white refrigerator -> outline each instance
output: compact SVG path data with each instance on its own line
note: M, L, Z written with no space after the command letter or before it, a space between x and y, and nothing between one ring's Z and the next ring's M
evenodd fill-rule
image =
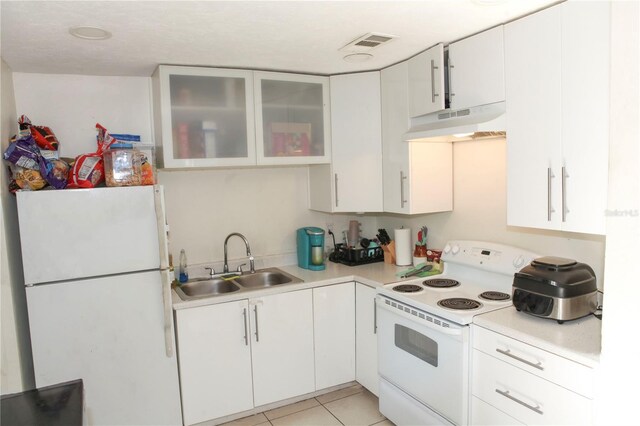
M167 229L162 186L131 187L17 192L17 199L21 244L36 386L42 387L80 378L84 381L85 401L85 423L92 425L181 425L181 407L170 292L171 277L168 267Z

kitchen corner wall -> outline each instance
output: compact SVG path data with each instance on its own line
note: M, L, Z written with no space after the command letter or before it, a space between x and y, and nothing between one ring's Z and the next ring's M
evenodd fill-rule
M403 225L412 229L414 242L417 238L417 232L421 226L428 226L428 246L437 249L442 248L447 240L458 239L468 239L495 242L516 246L542 254L571 258L589 264L596 273L598 287L602 290L604 262L605 237L592 235L512 227L506 226L506 145L509 141L502 138L495 139L464 142L455 142L453 146L454 179L454 207L452 212L440 213L416 216L384 215L378 217L378 225L392 230Z

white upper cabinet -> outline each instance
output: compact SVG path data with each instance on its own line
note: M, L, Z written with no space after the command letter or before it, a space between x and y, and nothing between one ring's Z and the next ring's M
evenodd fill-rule
M503 27L502 25L448 45L449 90L450 109L461 109L503 101L505 97L504 76L504 46Z
M610 31L610 2L567 2L562 5L562 155L561 184L564 178L564 198L561 208L564 212L561 217L563 221L562 229L567 231L605 234L608 182L609 127Z
M406 142L403 138L409 127L409 115L408 100L409 96L408 69L411 65L405 62L381 70L382 130L383 170L383 207L385 212L408 214L420 214L453 210L453 171L452 144L447 142Z
M409 90L409 117L414 117L423 115L441 110L445 108L445 82L444 45L440 43L426 51L408 60Z
M559 176L561 149L561 35L560 30L561 14L558 7L545 10L505 25L505 60L507 124L507 221L509 225L554 229L560 229L559 216L552 211L559 206L559 192L555 184Z
M509 225L599 234L605 234L605 211L607 204L609 97L609 2L567 2L505 25L505 62L507 118L507 221Z
M331 141L332 161L330 165L311 166L309 172L310 197L309 204L311 209L328 212L379 212L383 211L382 174L381 118L380 80L380 72L362 73L334 76L330 78L331 92Z
M329 163L331 158L330 145L330 120L329 77L266 72L254 72L256 122L257 162L264 165L277 164L308 164Z
M159 66L153 76L154 96L154 115L158 165L162 168L210 167L221 166L239 166L255 164L255 139L253 90L252 71L238 70L168 66Z

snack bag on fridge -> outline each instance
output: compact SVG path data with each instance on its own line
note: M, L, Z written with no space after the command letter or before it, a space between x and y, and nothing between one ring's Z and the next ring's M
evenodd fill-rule
M103 152L116 141L107 131L104 127L97 123L95 128L98 130L97 141L97 151L94 153L81 155L76 158L70 171L67 188L93 188L105 181L105 176L103 156Z

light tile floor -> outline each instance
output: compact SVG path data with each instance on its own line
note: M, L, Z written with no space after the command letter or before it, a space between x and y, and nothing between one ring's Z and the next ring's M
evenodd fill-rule
M224 424L223 426L327 426L333 425L356 426L394 426L378 410L378 398L360 385L349 387L292 404L240 419Z

